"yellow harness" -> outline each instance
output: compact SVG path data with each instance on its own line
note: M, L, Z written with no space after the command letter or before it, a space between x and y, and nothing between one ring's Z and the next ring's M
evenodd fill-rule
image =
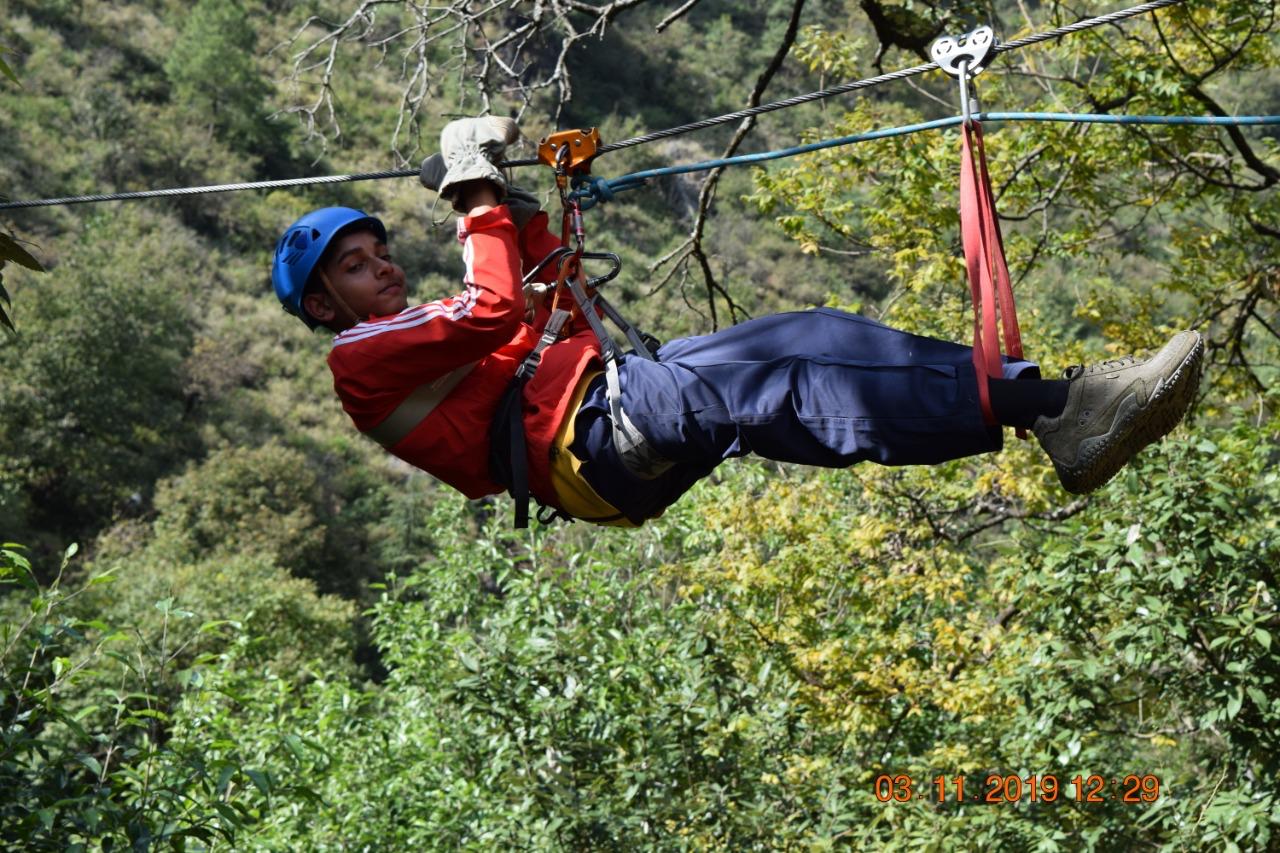
M580 473L582 462L569 449L575 438L575 419L591 380L604 371L586 372L581 378L573 394L565 418L558 431L551 449L550 479L561 507L575 518L603 525L633 528L639 526L628 519L616 508L599 496Z

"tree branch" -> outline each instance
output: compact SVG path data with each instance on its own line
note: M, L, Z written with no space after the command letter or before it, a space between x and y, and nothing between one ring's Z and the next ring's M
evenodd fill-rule
M731 322L736 322L738 315L749 316L733 301L725 287L716 280L703 246L703 240L707 218L724 167L716 167L704 179L700 188L696 216L688 238L680 247L665 256L651 267L652 273L665 264L674 261L675 266L664 278L655 291L672 278L676 270L684 267L691 258L696 260L703 274L714 330L716 323L715 294L720 293L729 307ZM747 104L748 108L759 105L769 84L789 53L795 40L805 0L795 0L784 37L769 63L757 79ZM749 116L742 121L721 156L725 158L732 156L755 125L755 116Z
M556 122L574 91L567 61L572 48L587 37L601 37L618 16L651 0L615 0L602 6L579 0L452 0L439 4L406 3L402 0L362 0L344 20L336 22L310 16L287 41L273 49L293 51L292 67L288 80L296 91L311 89L315 94L279 112L299 116L307 141L318 140L322 154L329 143L343 135L334 93L334 68L339 55L355 43L377 51L381 63L394 44L401 46L401 91L398 116L390 147L398 165L407 165L421 150L421 116L438 90L431 83L456 73L460 86L460 102L452 107L465 112L468 95L479 96L481 114L509 108L518 120L534 105L540 93L554 91L548 112ZM408 22L395 18L389 35L379 28L379 15L406 13ZM437 45L451 45L441 57Z
M699 0L690 0L671 13L656 25L655 30L660 33L673 23L686 14L701 1Z

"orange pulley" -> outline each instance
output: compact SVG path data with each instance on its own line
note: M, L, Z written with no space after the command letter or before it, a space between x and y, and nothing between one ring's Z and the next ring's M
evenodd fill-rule
M596 128L562 130L543 138L538 144L537 151L539 160L556 171L557 182L563 190L569 177L590 173L590 160L595 157L601 145L600 135Z

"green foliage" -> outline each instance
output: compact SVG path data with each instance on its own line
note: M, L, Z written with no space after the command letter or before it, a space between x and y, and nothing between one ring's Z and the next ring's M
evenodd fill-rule
M190 9L178 38L164 66L176 100L182 105L190 119L213 126L241 150L254 153L263 144L273 140L262 105L270 87L253 62L257 36L244 8L237 0L201 0Z
M128 629L138 640L155 649L168 645L167 674L178 674L202 656L222 650L228 643L210 627L221 620L232 620L235 631L252 639L239 656L239 664L260 671L268 667L287 679L303 681L309 678L308 667L315 661L325 661L332 671L352 672L354 605L337 597L317 595L312 582L295 577L259 555L252 554L207 558L199 562L172 562L157 553L163 549L155 546L130 558L94 564L100 571L104 565L118 582L85 595L76 609L87 617L96 614ZM183 687L181 678L161 679L163 690L175 695Z
M343 681L351 675L352 605L316 595L310 583L293 577L258 557L247 555L178 566L145 551L130 560L93 564L70 590L63 576L76 547L69 548L57 575L44 587L18 545L0 549L0 612L5 617L0 639L0 713L6 721L0 741L0 787L9 792L0 806L0 836L24 849L79 850L127 844L137 849L182 848L189 838L212 844L218 836L230 842L255 822L274 796L303 800L311 794L299 778L273 779L266 768L270 757L256 744L219 740L217 735L248 701L230 692L230 682L244 672L258 685L273 681L289 692L327 677ZM277 731L272 742L286 756L298 738Z
M147 492L155 478L173 464L189 437L185 419L181 365L191 340L189 300L194 290L183 266L196 263L174 233L140 218L95 222L63 259L31 305L22 335L2 345L0 400L0 477L5 483L0 514L20 532L24 520L16 513L23 502L32 508L30 522L65 531L82 531L107 520L134 495ZM103 378L104 364L111 367L110 379Z
M498 519L474 528L462 503L438 505L429 522L437 532L435 557L395 587L378 607L377 638L392 669L387 689L352 706L350 714L338 721L316 704L316 694L281 697L260 719L286 718L306 735L307 754L325 757L320 794L327 806L292 815L289 809L275 810L256 836L264 845L419 847L558 849L758 845L764 838L781 842L805 822L829 827L838 817L823 806L823 785L792 786L781 780L781 757L806 735L784 679L765 673L745 682L708 628L710 614L689 603L674 603L650 577L611 567L634 563L640 550L660 545L643 535L618 534L598 541L589 561L547 538L524 543ZM779 790L800 813L777 827ZM257 724L247 719L235 737L252 740L245 730ZM377 799L358 796L372 785L382 793Z
M718 838L730 842L761 834L772 820L767 773L790 738L795 715L785 696L766 696L767 681L743 682L694 607L669 603L649 578L613 568L633 564L632 542L599 543L588 559L577 559L547 542L522 547L495 523L471 532L455 511L437 514L437 522L468 534L442 542L440 557L407 579L400 594L379 607L378 638L392 668L394 693L441 705L430 734L441 753L436 770L417 766L437 795L404 806L450 846L532 845L539 849L684 845ZM436 662L427 679L426 661Z
M149 546L155 554L179 563L251 555L317 583L322 590L357 597L374 574L366 550L381 534L376 525L394 501L380 491L378 480L353 472L341 483L324 474L324 466L335 464L335 457L288 447L273 439L260 447L228 447L213 452L200 463L158 484L155 499L154 539Z
M160 485L154 502L159 516L155 527L162 549L179 559L195 559L202 555L260 554L286 566L302 567L316 560L323 545L323 530L316 521L316 510L320 500L317 477L302 453L272 443L259 448L228 448L214 453L198 467Z
M1163 779L1171 794L1142 813L1141 830L1176 837L1194 824L1192 846L1270 847L1280 831L1280 748L1280 661L1271 638L1278 626L1276 565L1280 565L1280 481L1273 460L1280 420L1258 425L1237 409L1231 425L1170 446L1167 453L1134 471L1085 512L1055 528L1048 542L1019 534L1014 545L1038 547L1027 571L1004 574L1024 613L1023 626L1039 636L1038 679L1026 681L1021 726L1038 726L1050 736L1040 753L1023 753L1023 760L1047 762L1055 752L1072 753L1073 763L1149 768Z
M12 83L20 85L18 78L6 61L3 58L3 54L9 51L0 45L0 73L9 79Z
M567 535L509 533L500 518L477 522L463 502L437 504L424 525L434 532L430 558L392 587L377 608L376 637L391 675L380 691L362 693L324 677L299 689L240 670L228 691L254 713L225 718L227 742L274 744L280 725L299 733L298 751L274 750L263 771L280 781L303 768L324 804L281 798L253 832L261 845L487 848L772 849L848 844L860 849L919 849L947 838L999 849L1264 848L1280 829L1275 763L1280 684L1270 637L1276 629L1277 475L1270 464L1280 421L1236 423L1165 445L1096 498L1066 513L1044 512L994 538L991 525L957 512L973 462L927 472L874 470L782 478L745 464L675 508L661 529L596 534L588 545ZM1056 776L1059 801L963 805L928 801L937 775L964 778L970 802L991 790L990 775ZM884 773L914 778L917 800L886 804L875 798L875 778ZM1117 780L1102 803L1077 803L1071 779L1092 774ZM1128 774L1156 776L1162 793L1154 802L1119 802ZM676 557L657 572L630 569L664 561Z
M255 789L248 784L256 770L235 759L209 757L199 742L164 737L169 717L158 705L152 674L167 665L168 648L133 643L125 632L97 618L83 619L72 614L75 600L86 591L110 582L111 575L97 574L84 586L67 592L61 573L45 588L37 583L30 563L15 544L0 548L0 583L8 588L2 603L8 617L0 641L0 712L6 720L0 740L0 786L7 792L0 804L0 837L25 850L83 850L127 845L139 850L158 845L182 848L187 838L212 843L218 836L229 840L250 821L248 804L256 803ZM77 707L67 701L108 669L116 672L110 686L89 693L102 706ZM108 721L100 726L86 720L95 709ZM62 570L75 552L74 545L63 558Z

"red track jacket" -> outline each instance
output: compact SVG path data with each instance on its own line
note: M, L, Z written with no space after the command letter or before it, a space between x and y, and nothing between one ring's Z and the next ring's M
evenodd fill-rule
M328 358L338 396L357 428L364 432L380 423L417 387L479 359L475 368L408 436L390 449L393 454L448 484L472 499L504 491L489 475L489 429L498 404L522 359L532 350L549 313L541 307L532 325L524 322L525 304L521 285L522 275L561 243L547 231L547 214L539 212L519 235L505 205L486 213L458 221L458 236L464 245L465 291L455 296L420 305L391 316L371 318L337 335ZM539 369L523 393L531 492L543 503L559 506L549 478L550 449L580 377L599 355L598 342L581 321L569 337L546 349ZM552 263L540 278L553 281L556 271Z

